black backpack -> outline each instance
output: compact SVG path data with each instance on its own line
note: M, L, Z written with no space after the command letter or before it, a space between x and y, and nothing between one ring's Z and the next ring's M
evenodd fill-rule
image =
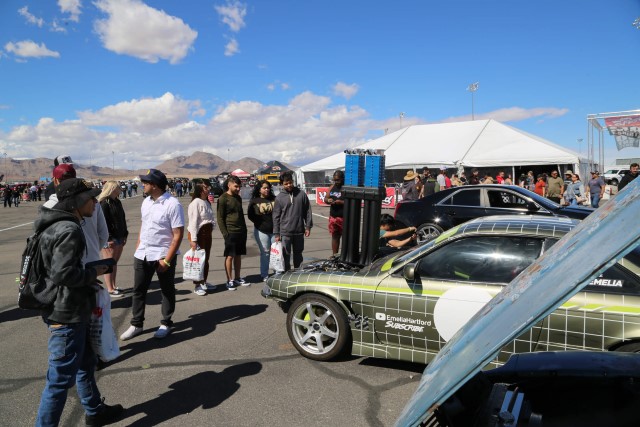
M18 306L23 309L45 310L51 308L56 297L57 291L57 285L50 283L49 285L45 279L44 263L42 257L40 239L41 235L44 230L39 230L27 238L27 243L22 255L19 282Z

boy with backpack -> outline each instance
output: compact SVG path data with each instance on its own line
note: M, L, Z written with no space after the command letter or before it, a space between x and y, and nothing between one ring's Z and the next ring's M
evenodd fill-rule
M83 218L93 215L97 196L100 191L82 179L72 178L61 182L56 189L58 203L51 208L42 206L34 226L39 235L40 258L33 261L34 273L42 278L43 288L40 293L49 295L46 307L42 309L41 314L49 329L49 365L35 425L58 425L66 400L68 389L76 385L81 404L85 411L85 424L92 426L101 426L117 420L123 411L122 405L107 406L101 398L94 375L97 360L89 341L89 323L92 310L95 305L95 284L97 276L104 274L108 267L104 265L84 268L81 260L87 248L80 224Z

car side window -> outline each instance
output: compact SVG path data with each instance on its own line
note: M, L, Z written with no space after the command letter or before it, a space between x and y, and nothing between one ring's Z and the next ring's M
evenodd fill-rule
M598 277L589 283L584 289L589 292L594 292L629 295L640 295L640 278L638 275L640 272L640 246L638 246L610 268L606 270Z
M480 189L467 189L456 192L447 199L440 203L443 205L471 206L480 206Z
M527 209L527 200L520 196L514 193L508 191L494 190L487 190L489 202L489 206L495 208L523 209Z
M483 237L469 237L454 241L428 254L419 261L417 271L421 279L441 279L445 280L502 283L509 283L536 259L540 255L542 246L542 239L519 237Z

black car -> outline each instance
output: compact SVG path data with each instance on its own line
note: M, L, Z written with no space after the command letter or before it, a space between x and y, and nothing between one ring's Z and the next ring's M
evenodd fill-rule
M470 185L443 190L415 201L401 201L396 207L394 216L396 221L405 226L413 226L417 228L417 242L422 243L432 239L446 230L475 218L486 216L511 214L522 215L541 215L565 217L582 220L588 216L595 209L581 206L577 207L561 206L552 201L519 186L491 185Z

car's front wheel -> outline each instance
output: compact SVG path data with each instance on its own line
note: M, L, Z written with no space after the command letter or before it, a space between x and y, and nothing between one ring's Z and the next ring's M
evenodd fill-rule
M424 224L417 228L417 238L416 240L418 244L422 244L431 240L443 233L443 229L437 225L433 224Z
M287 320L287 332L292 343L303 356L314 360L325 361L333 359L344 352L350 340L350 331L348 321L343 309L333 300L322 295L314 294L307 294L295 299L288 311Z

